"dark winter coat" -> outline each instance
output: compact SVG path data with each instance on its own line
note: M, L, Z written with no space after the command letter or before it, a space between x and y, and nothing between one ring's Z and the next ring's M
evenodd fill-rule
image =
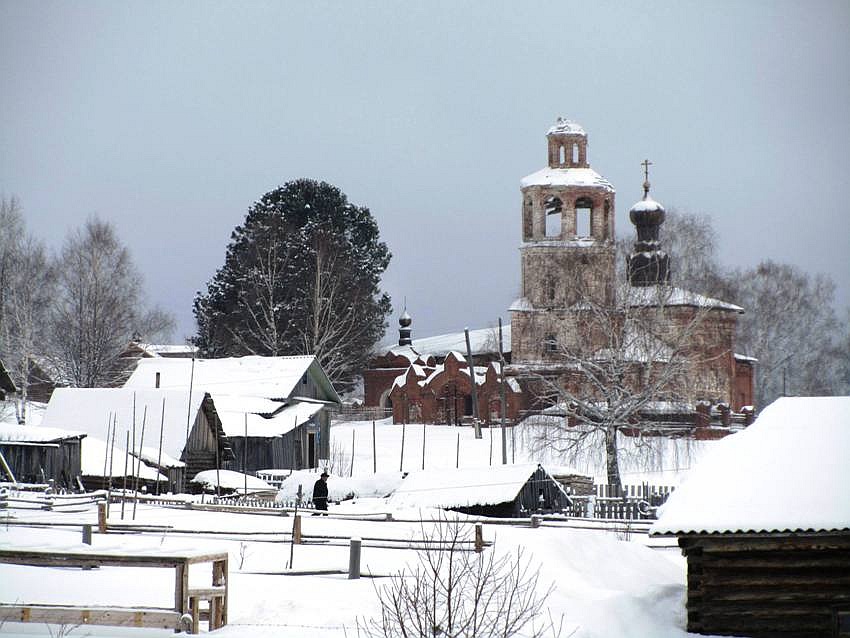
M316 481L314 485L312 499L315 509L322 510L328 510L328 489L326 481L320 478Z

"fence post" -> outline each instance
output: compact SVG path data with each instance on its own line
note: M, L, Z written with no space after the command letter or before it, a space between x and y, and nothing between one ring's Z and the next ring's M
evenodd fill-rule
M362 542L360 538L352 537L350 540L350 547L349 568L348 579L360 579L360 562Z
M484 546L483 533L483 527L481 523L475 523L475 552L479 553L483 551Z
M531 527L534 528L539 528L541 524L542 517L540 515L534 514L530 516Z
M92 545L92 524L84 524L82 527L82 544Z
M302 544L301 515L295 515L293 523L293 542L296 544Z
M107 517L106 513L107 503L100 500L97 505L98 517L98 532L104 534L106 533L107 523Z

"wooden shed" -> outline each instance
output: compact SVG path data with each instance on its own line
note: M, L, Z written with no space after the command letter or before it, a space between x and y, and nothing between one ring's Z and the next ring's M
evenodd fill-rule
M144 388L179 389L204 397L199 415L193 425L181 457L187 465L187 473L191 479L197 472L218 468L250 473L263 469L297 469L318 467L320 460L330 458L329 435L330 410L339 404L339 397L314 356L269 357L248 356L234 358L189 360L157 358L141 359L124 388L139 390Z
M783 398L768 406L750 428L725 439L694 468L684 484L669 499L651 530L652 535L675 535L687 561L687 629L691 632L715 635L804 638L850 636L850 417L850 397L821 397L817 398Z
M81 473L81 441L86 437L85 433L65 431L60 429L0 424L0 451L18 482L29 483L45 483L53 479L56 486L71 489L77 489L77 480Z
M409 473L392 495L390 500L395 507L432 507L450 510L472 515L506 518L527 517L533 514L560 513L572 503L564 488L541 465L523 464L519 465L499 465L483 468L472 468L422 471Z

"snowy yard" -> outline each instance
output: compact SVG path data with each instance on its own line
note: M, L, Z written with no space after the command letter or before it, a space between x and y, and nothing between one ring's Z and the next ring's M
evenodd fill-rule
M484 477L490 464L501 463L500 432L484 430L483 438L476 441L471 428L411 425L404 428L404 455L402 460L402 428L385 420L376 422L374 459L371 422L339 423L332 427L330 498L337 501L354 492L356 497L331 506L331 517L302 517L302 532L308 536L339 536L342 540L294 546L292 569L288 569L292 516L208 512L140 505L134 523L169 526L172 531L137 534L94 534L93 548L106 548L228 551L230 563L228 625L215 633L224 636L357 636L357 622L380 613L375 588L388 583L388 577L417 559L412 549L377 547L373 538L394 539L398 545L432 532L434 523L338 519L334 515L392 511L394 519L432 521L439 512L409 504L403 510L384 497L401 481L400 465L406 473L421 470L424 432L426 470L478 467ZM627 541L620 532L571 528L556 522L534 529L526 525L484 524L484 538L496 544L484 551L510 555L522 546L533 565L540 567L540 587L555 586L547 604L554 618L564 617L562 637L687 637L684 627L685 564L676 547L659 548L643 534L632 534ZM16 602L169 607L173 602L173 570L106 567L96 570L0 565L0 602ZM65 513L13 508L0 515L0 546L67 547L81 542L81 525L97 523L94 505ZM8 622L0 628L0 635L141 636L172 636L173 631L86 626L73 628ZM550 450L545 459L530 452L519 431L513 439L508 435L508 459L520 463L543 461L550 470L567 464ZM314 573L348 569L349 537L363 537L362 570L365 578L349 581L344 574ZM301 471L284 483L283 498L294 494L299 483L308 495L318 472ZM676 477L672 465L685 466L682 455L699 453L699 449L663 451L665 480ZM599 470L593 459L585 459L581 470L594 476ZM120 506L112 505L109 524L120 523ZM208 583L209 576L196 566L190 577ZM632 467L635 476L645 476L646 463ZM39 526L18 526L15 522L30 522Z
M287 570L290 546L279 533L291 531L292 517L213 513L139 506L135 523L169 525L176 530L204 530L203 534L166 533L93 535L94 548L156 548L228 551L230 559L229 625L216 633L223 636L356 636L356 620L377 614L378 604L374 588L386 582L384 578L416 558L412 550L374 548L365 540L362 559L364 578L350 581L343 575L297 575L303 572L347 569L349 548L346 541L294 546L293 569ZM631 541L619 540L616 533L543 526L538 528L484 525L485 540L496 540L494 547L484 551L511 552L522 545L541 570L541 585L556 584L547 605L555 616L564 615L567 636L574 628L576 637L675 637L687 635L683 630L684 571L677 549L651 549L644 544L645 537L634 535ZM0 570L0 601L15 602L149 606L170 606L173 600L173 571L160 569L107 567L92 571L67 568L28 567L1 565ZM68 523L95 523L97 511L91 506L82 512L60 513L18 509L9 511L10 520L66 524L62 527L33 527L5 524L0 529L0 546L70 546L80 542L82 528ZM422 536L422 529L418 523L356 521L310 516L303 518L303 534L392 538L401 541ZM171 630L127 629L86 626L67 632L72 636L171 636ZM9 622L0 628L1 635L58 635L62 628ZM120 507L112 507L109 522L119 522ZM190 579L204 582L208 574L191 572ZM437 515L433 512L407 511L410 517Z

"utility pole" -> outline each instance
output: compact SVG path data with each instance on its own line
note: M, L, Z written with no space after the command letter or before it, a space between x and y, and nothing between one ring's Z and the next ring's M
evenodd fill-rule
M500 424L501 428L502 464L507 464L506 435L505 423L506 409L505 367L505 363L503 343L503 337L502 320L499 316L499 331L498 335L499 341L500 373L500 404L501 420Z
M481 440L482 436L479 418L479 414L477 390L469 333L469 328L464 329L467 350L468 368L470 376L473 413L475 438Z

